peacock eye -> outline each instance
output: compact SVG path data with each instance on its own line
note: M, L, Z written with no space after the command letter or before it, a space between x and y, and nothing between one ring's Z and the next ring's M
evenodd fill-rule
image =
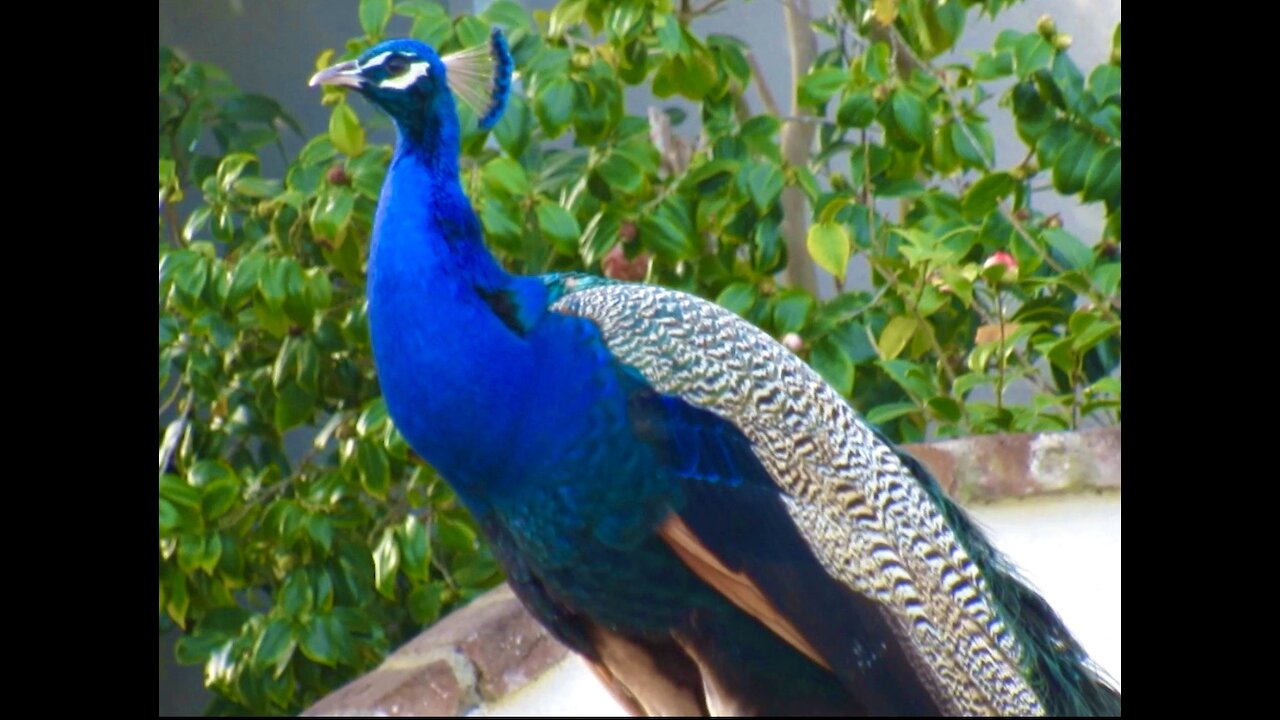
M386 60L383 66L389 76L395 77L402 74L409 68L409 63L407 59L399 55L393 55Z

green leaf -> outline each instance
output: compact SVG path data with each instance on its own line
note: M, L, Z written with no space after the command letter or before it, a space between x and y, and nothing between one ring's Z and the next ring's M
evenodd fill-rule
M365 133L355 113L346 102L335 105L331 114L328 128L330 140L339 151L350 157L358 156L363 152L365 145Z
M816 177L810 169L802 165L794 168L794 184L798 186L804 193L806 197L811 203L815 203L820 194L820 190L818 186Z
M878 343L878 350L881 358L886 361L896 358L902 351L917 329L917 321L915 317L899 315L894 317L887 323L880 336Z
M196 665L205 663L216 650L222 646L229 644L227 634L203 632L205 623L201 623L195 634L181 636L175 644L174 651L175 658L178 663L184 665Z
M390 600L395 600L396 578L400 563L400 552L396 540L395 529L389 527L384 530L381 540L374 550L372 556L374 564L375 585L379 593Z
M521 5L511 0L498 0L488 5L480 15L491 23L502 25L512 29L521 28L533 30L528 15Z
M718 158L709 162L692 167L686 176L683 184L686 192L691 184L698 194L706 196L714 194L723 187L731 180L733 175L739 172L740 164L732 159Z
M759 296L758 290L753 284L745 282L735 282L724 288L716 300L717 304L741 316L745 316L750 312Z
M506 204L495 199L484 203L481 213L481 218L485 231L485 235L488 240L509 251L519 248L523 237L523 228L520 222L523 218L516 209L507 208Z
M205 559L205 537L194 533L188 533L178 539L178 568L188 575L196 575L196 570L200 568L201 561Z
M250 153L231 153L223 158L218 165L216 173L216 185L224 193L229 192L233 184L242 174L250 164L257 164L258 160L256 156Z
M891 51L889 45L882 41L876 41L864 54L862 59L864 71L870 80L876 83L882 83L888 80L890 76L889 62L891 57Z
M891 101L891 107L894 121L898 129L917 146L927 144L930 138L932 129L927 107L923 100L913 93L905 88L900 87L894 91Z
M929 399L926 404L929 409L940 419L947 422L959 422L962 416L962 411L960 405L953 399L949 397L939 395Z
M200 509L200 491L196 488L192 487L176 475L166 473L159 478L159 495L162 499L166 499L178 506L190 509Z
M240 491L238 479L223 479L211 483L203 489L201 500L201 513L209 522L220 518L234 506L239 498Z
M676 92L689 100L700 102L705 100L715 83L717 75L715 65L705 53L691 53L687 55L678 55L671 58L661 66L654 79L653 92L657 97L669 97Z
M781 123L777 118L770 115L756 115L743 123L738 135L745 140L750 139L768 142L773 142L775 135L780 131Z
M843 126L855 128L864 128L870 125L879 109L871 91L866 88L850 95L843 100L837 111L837 120Z
M313 268L306 271L306 278L307 286L306 291L308 302L314 309L321 311L328 309L332 301L333 293L333 286L328 274L323 268Z
M540 198L536 207L536 213L540 230L543 236L551 240L557 251L567 255L572 255L576 253L579 239L582 233L576 218L568 210L556 203Z
M431 9L415 15L410 31L410 36L434 47L439 47L452 35L452 21L446 12L438 5L432 3L425 6Z
M973 73L976 80L983 81L1001 78L1013 74L1013 57L1011 53L1006 51L997 51L990 53L985 53L978 56L973 65Z
M315 396L303 390L292 379L284 382L282 386L277 392L277 399L274 412L274 421L278 432L283 433L309 420L314 412Z
M848 355L855 364L872 360L878 356L878 352L873 344L866 327L862 323L851 320L840 323L832 332L830 336L843 347Z
M382 432L388 420L388 416L385 401L381 396L367 402L363 408L356 422L356 433L363 438Z
M1102 130L1111 138L1118 139L1121 137L1121 112L1119 107L1113 104L1107 104L1096 112L1089 116L1090 123Z
M698 253L698 238L695 231L688 202L682 198L672 195L663 200L655 211L641 217L639 223L639 237L642 243L662 259L668 262L674 262L695 257Z
M1087 201L1106 200L1111 202L1120 195L1121 187L1121 150L1117 147L1113 147L1100 154L1096 155L1087 173L1084 184L1083 200Z
M238 483L238 477L232 468L224 462L215 460L201 460L192 466L187 475L187 481L192 487L202 488L217 481L229 480L233 483Z
M173 504L164 498L159 498L159 528L162 533L166 533L175 529L179 526L180 520L180 516L177 510Z
M919 364L901 359L894 360L882 360L879 364L892 380L913 396L920 398L926 398L938 394L927 373Z
M544 83L539 82L535 88L534 103L534 112L548 137L553 138L558 137L571 120L575 101L575 90L572 82L564 77L553 77Z
M332 521L326 515L314 514L309 516L306 521L306 529L308 534L314 542L327 552L331 550L333 543L334 534Z
M199 299L207 283L210 269L208 259L193 253L188 253L182 263L177 263L175 258L173 279L175 287L192 300Z
M808 293L798 290L785 290L777 297L774 303L773 315L775 327L778 333L800 332L806 325L815 305L815 301Z
M392 9L392 0L360 0L359 9L359 17L361 26L366 35L374 40L381 39L385 27L390 18Z
M487 45L490 29L487 23L473 15L464 15L457 21L456 32L459 42L464 48L468 48Z
M334 187L324 190L313 205L309 220L313 234L319 238L335 241L342 236L355 207L355 197L347 188ZM283 292L279 297L283 300Z
M963 207L965 215L972 220L979 221L987 214L995 210L1000 200L1013 192L1017 184L1011 175L1005 172L995 172L984 176L972 185L965 193L963 199Z
M970 372L957 377L952 384L952 393L962 399L975 388L992 384L993 380L990 376L979 372Z
M1072 234L1060 228L1052 228L1044 231L1042 237L1066 262L1067 270L1086 270L1092 265L1093 255L1089 248Z
M254 177L237 179L232 186L235 192L242 196L252 198L261 198L274 197L283 189L279 180Z
M1085 353L1101 342L1120 330L1120 322L1099 319L1088 326L1078 333L1073 333L1071 345L1073 350L1078 353Z
M766 212L781 193L784 183L784 177L777 166L766 162L752 164L746 171L745 180L749 194L757 210L762 213Z
M304 628L302 635L299 640L299 647L305 657L314 662L331 667L335 665L338 658L338 654L331 631L335 628L334 618L330 615L313 616ZM340 625L336 629L341 630Z
M492 131L500 146L512 157L520 157L528 145L535 121L534 116L523 96L519 95L512 95L502 116Z
M168 568L169 572L162 572L161 577L167 599L165 610L176 624L185 628L186 624L186 617L190 604L190 598L187 588L186 576L178 569L169 564Z
M1094 285L1106 296L1113 296L1118 292L1121 279L1121 262L1109 262L1097 266L1094 271L1093 276Z
M426 584L415 586L407 598L407 603L411 616L415 622L425 625L432 623L439 617L442 607L444 594L448 588L442 581L435 581Z
M1066 108L1075 112L1080 112L1082 96L1084 92L1084 77L1066 52L1059 52L1054 57L1051 73L1054 83L1063 97Z
M547 26L549 35L554 38L559 38L568 28L581 22L585 17L588 5L587 0L563 0L558 2L551 12Z
M159 162L159 179L158 184L163 187L175 181L176 177L176 162L171 158L160 157Z
M644 174L639 166L627 154L616 151L611 152L594 168L611 190L627 194L633 194L642 189L644 182Z
M784 252L785 240L782 236L777 222L762 221L757 223L751 237L752 265L757 272L764 273L771 273L779 271L785 260Z
M482 551L455 558L455 569L452 576L457 583L464 588L485 588L489 586L501 570L489 553Z
M855 376L855 366L843 348L828 336L816 342L813 346L810 358L811 365L833 388L843 396L848 397L852 392Z
M475 551L477 543L477 537L472 527L461 521L447 515L440 515L434 524L439 541L445 548L454 553Z
M599 212L591 219L583 230L579 246L579 252L585 265L593 265L597 262L617 243L621 222L617 215L606 209Z
M957 122L952 122L947 125L952 144L958 156L966 167L981 169L987 166L990 155L984 155L982 151L970 137L971 133L966 131L966 127Z
M878 406L867 412L865 418L867 422L873 425L881 425L895 419L918 411L919 409L914 403L904 402L899 402Z
M527 195L530 190L529 180L522 166L514 160L506 157L498 157L486 164L483 171L484 180L489 187L499 189L506 193L517 197Z
M267 624L255 644L252 661L253 667L258 669L273 668L276 673L280 673L289 662L297 643L293 636L288 622L280 619L274 619Z
M1028 33L1018 42L1014 52L1015 67L1019 77L1024 79L1037 70L1048 66L1054 57L1054 48L1037 33Z
M820 106L844 86L850 77L844 69L827 67L814 70L802 79L798 96L801 103L813 106Z
M212 209L207 206L202 206L195 209L188 217L182 229L182 237L189 242L193 241L199 233L208 222Z
M1107 100L1121 92L1121 67L1109 64L1104 64L1096 67L1090 75L1089 80L1089 91L1099 105L1105 104Z
M811 225L806 238L806 246L811 256L817 264L842 282L851 254L851 239L847 230L843 225L833 222L824 222Z
M932 58L952 48L964 29L966 5L958 0L946 0L945 2L927 3L920 4L922 18L925 32L919 34L925 43L928 57Z
M401 556L401 567L407 577L412 581L424 581L428 579L431 554L425 526L414 516L410 515L406 518L400 538Z
M357 457L361 474L362 485L367 492L377 498L385 500L390 486L390 466L384 449L372 439L362 438L357 444Z
M1053 182L1055 189L1067 196L1082 191L1089 170L1101 150L1096 140L1090 135L1080 132L1074 132L1053 165Z

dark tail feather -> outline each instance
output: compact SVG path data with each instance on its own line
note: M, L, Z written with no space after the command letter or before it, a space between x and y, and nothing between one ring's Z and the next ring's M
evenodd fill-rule
M1002 614L1020 640L1025 653L1024 662L1031 684L1051 716L1112 716L1121 714L1121 696L1067 629L1062 621L1048 604L1019 574L1011 562L995 549L966 513L949 499L927 469L917 460L894 445L881 434L881 439L895 449L902 461L926 488L987 580L991 592Z

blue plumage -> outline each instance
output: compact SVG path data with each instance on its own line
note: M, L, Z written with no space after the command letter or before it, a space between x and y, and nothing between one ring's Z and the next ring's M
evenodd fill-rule
M453 94L477 108L482 128L497 121L509 91L512 60L500 32L486 47L442 58L418 41L391 41L316 75L312 82L353 87L392 115L400 134L378 205L369 260L368 301L374 357L389 413L411 446L449 481L488 535L517 595L556 636L585 657L623 704L642 713L936 714L946 712L1033 712L1058 709L1039 655L1025 663L1014 652L1019 643L990 618L971 641L1002 658L949 686L964 658L932 657L909 630L920 602L886 603L858 585L884 577L841 577L830 561L847 548L814 535L831 504L809 490L804 461L826 438L776 432L782 425L846 413L843 405L764 420L754 415L791 397L824 397L825 387L794 359L758 365L755 377L728 361L689 381L717 348L697 345L696 333L762 343L754 356L771 359L771 342L728 314L688 297L651 289L628 289L582 276L518 277L503 270L485 248L481 227L458 183L459 125ZM854 424L838 433L837 443L859 443L850 457L887 453L891 489L907 482L903 498L886 496L888 504L916 502L932 513L957 513L916 466L897 463L893 450ZM930 541L956 547L937 554L962 560L956 572L975 579L999 560L974 529L949 516L949 528ZM706 395L718 383L731 388L743 384L754 403L732 413L733 392ZM883 519L882 507L850 507L848 524ZM642 337L624 327L628 320L672 329L661 337ZM628 307L621 322L591 304L605 296ZM907 588L893 585L894 594L930 587L918 570ZM664 323L674 318L700 321L697 333ZM834 468L843 467L834 453L850 447L822 444ZM989 602L991 608L1021 597L1007 590ZM1047 625L1070 639L1045 605ZM988 605L966 600L966 607L989 616ZM922 542L903 528L902 548ZM993 574L1004 589L1016 580ZM1106 709L1103 695L1088 711ZM908 552L886 544L883 553Z
M514 67L514 62L504 35L495 28L491 34L490 53L494 62L492 86L488 93L492 99L485 113L478 119L480 129L490 129L504 113L509 96Z

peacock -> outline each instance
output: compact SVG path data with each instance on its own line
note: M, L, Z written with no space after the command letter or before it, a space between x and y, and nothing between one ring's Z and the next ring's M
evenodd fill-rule
M444 56L420 41L390 40L315 75L310 83L352 88L393 118L398 137L377 207L368 265L368 316L376 368L389 414L412 448L444 477L481 526L521 602L556 638L583 657L617 699L634 714L980 715L1119 714L1121 699L1043 599L1033 592L921 465L869 425L806 364L768 335L717 305L678 291L568 272L534 277L509 274L492 256L459 179L460 127L455 97L473 107L483 129L497 122L509 93L513 64L506 42L496 29L484 46Z

